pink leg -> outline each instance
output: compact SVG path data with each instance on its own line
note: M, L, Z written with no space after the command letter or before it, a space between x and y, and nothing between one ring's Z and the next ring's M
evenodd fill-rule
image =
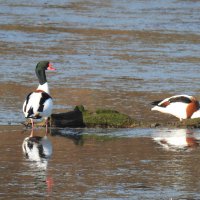
M29 137L33 137L34 136L34 132L32 128L31 133Z
M31 132L30 137L33 137L34 126L34 122L32 118L31 120L32 128Z
M46 120L46 137L48 134L48 117Z
M34 122L32 118L31 118L32 130L34 129Z

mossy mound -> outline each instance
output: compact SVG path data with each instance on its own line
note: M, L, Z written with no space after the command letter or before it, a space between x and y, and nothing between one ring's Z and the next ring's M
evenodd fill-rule
M99 109L94 112L86 111L83 112L83 120L87 128L88 127L110 127L121 128L134 127L138 125L138 123L134 120L128 116L124 114L118 112L118 111L106 109Z
M131 118L127 115L120 113L118 111L106 109L98 109L94 112L86 110L83 105L79 105L74 108L74 111L56 114L52 114L51 119L51 123L52 127L93 127L112 128L110 127L117 128L122 128L135 127L139 125L139 123L135 120Z

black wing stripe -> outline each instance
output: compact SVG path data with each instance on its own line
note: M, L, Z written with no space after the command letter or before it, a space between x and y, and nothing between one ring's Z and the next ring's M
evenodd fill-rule
M29 118L34 114L33 109L33 107L30 107L30 108L27 113L28 113L27 118Z
M30 97L33 92L31 92L31 94L30 92L26 98L26 104L24 108L24 112L26 112L27 107Z
M38 112L43 112L44 105L45 101L51 98L52 97L48 94L44 92L41 93L41 98L39 104Z
M44 152L44 148L43 148L42 144L39 144L38 146L39 156L42 158L46 158L46 156Z
M169 101L171 103L179 102L188 103L188 104L192 102L190 98L184 96L180 96L178 97L170 98Z

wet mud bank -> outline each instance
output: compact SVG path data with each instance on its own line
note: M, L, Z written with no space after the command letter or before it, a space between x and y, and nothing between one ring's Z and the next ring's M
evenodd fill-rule
M175 118L170 121L163 121L165 120L159 121L159 120L154 122L150 121L141 121L135 118L133 118L125 114L119 112L115 110L107 109L98 109L94 111L90 111L85 109L84 105L79 105L74 108L74 110L55 114L52 114L48 124L52 127L61 128L81 128L85 127L90 128L127 128L155 128L159 127L178 128L200 128L200 118L194 119L190 119L179 121ZM46 126L44 121L36 123L36 126ZM28 121L23 124L31 127L31 123Z
M175 94L173 93L164 93L128 91L107 91L82 88L71 88L58 87L52 88L51 93L54 98L54 110L51 117L50 126L63 128L66 127L85 127L122 128L145 128L166 127L177 128L177 127L184 128L200 128L200 120L196 119L190 120L192 119L185 120L181 122L176 118L170 115L151 111L151 102L157 99L162 99ZM12 83L3 83L0 87L0 91L2 95L2 101L0 102L2 119L0 120L1 124L11 125L17 125L24 121L24 117L21 109L25 94L36 88ZM200 99L200 96L195 95L196 99ZM43 126L43 122L38 124L38 126ZM29 126L29 121L24 123ZM75 106L77 105L85 105L83 106Z

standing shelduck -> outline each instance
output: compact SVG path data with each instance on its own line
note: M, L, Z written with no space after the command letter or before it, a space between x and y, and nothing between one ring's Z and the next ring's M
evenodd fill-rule
M32 127L32 132L34 128L34 119L39 119L44 118L46 123L46 135L48 131L48 118L51 114L52 113L53 103L51 95L50 97L49 89L46 77L45 71L48 70L56 70L54 69L52 64L48 61L42 61L37 64L35 71L39 81L39 85L36 91L32 92L27 96L25 101L23 105L23 110L25 117L25 118L29 118L31 119Z
M193 96L185 95L177 95L165 99L163 100L151 102L153 103L151 104L155 106L150 110L155 111L153 110L158 111L164 113L170 114L180 119L181 122L183 119L196 118L200 118L200 107L199 103Z

